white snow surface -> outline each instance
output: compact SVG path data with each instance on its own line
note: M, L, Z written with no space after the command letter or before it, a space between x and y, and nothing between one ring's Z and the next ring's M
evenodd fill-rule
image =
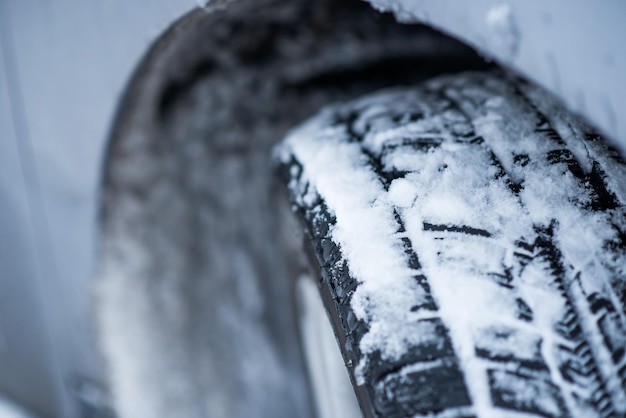
M305 167L299 184L294 179L289 187L298 188L308 182L308 201L319 193L337 220L332 233L359 284L350 302L355 313L371 327L359 344L364 354L380 350L384 358L396 359L426 336L414 331L417 319L438 316L448 326L478 417L500 417L491 404L484 361L476 357L475 348L490 326L510 327L542 336L542 356L553 371L558 369L553 352L554 344L565 343L553 330L564 314L565 299L547 279L544 265L521 267L513 261L514 239L527 239L530 244L536 235L532 225L548 225L557 218L556 239L562 251L568 276L580 275L568 292L585 294L591 288L610 288L606 274L594 278L592 265L601 263L603 241L615 238L615 230L606 225L607 213L591 212L580 207L591 198L564 164L545 165L538 162L556 145L533 131L538 122L521 101L504 99L512 91L503 80L487 78L481 88L474 82L482 77L469 75L452 82L447 78L430 81L430 88L438 88L443 83L452 85L444 93L472 118L471 126L453 111L439 112L426 104L423 90L407 89L381 92L348 104L331 107L292 132L278 151L278 158L287 163L293 155ZM549 96L528 86L523 93L555 120L550 120L587 173L591 168L586 162L589 155L599 159L602 167L617 174L608 183L623 205L626 186L624 168L614 164L602 146L580 142L577 138L587 128L564 113ZM399 146L384 154L383 163L388 167L412 172L403 178L394 180L387 191L364 159L363 148L378 156L388 146L418 135L444 141L426 152ZM439 310L410 312L418 295L414 269L410 271L401 243L400 238L409 237ZM455 140L448 132L463 132L472 129L496 155L510 181L534 185L515 195L498 176L487 147L470 146ZM334 115L356 109L359 116L353 128L364 135L362 143L351 140L343 125L332 125ZM426 230L424 224L462 225L487 231L492 237L462 235L454 232ZM534 318L531 325L517 318L516 301L518 297L531 301ZM493 274L502 274L510 267L515 275L515 292L504 288L493 281ZM626 408L623 392L615 390L612 399L619 411ZM393 214L394 208L404 220L406 232L398 233ZM529 155L529 165L523 170L513 159L516 154ZM609 353L600 350L594 353L607 368L611 367ZM567 384L558 373L552 373L551 379L559 386ZM412 123L407 115L420 111L424 116ZM566 404L573 407L572 393L564 394ZM583 322L585 332L595 326L591 321ZM552 408L550 398L536 400ZM535 346L519 347L529 355ZM386 116L395 112L396 121Z
M14 403L0 394L0 418L37 418L34 416L27 412L19 406Z
M509 58L515 55L519 47L520 37L519 30L515 21L513 10L510 4L502 3L491 7L488 11L484 21L490 29L492 36L489 36L490 44L495 51L505 57Z

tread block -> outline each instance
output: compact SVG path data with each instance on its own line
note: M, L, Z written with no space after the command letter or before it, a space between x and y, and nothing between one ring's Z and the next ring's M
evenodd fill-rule
M563 399L557 386L545 379L528 376L514 372L501 370L489 369L488 374L489 384L494 405L505 409L528 412L549 418L565 418L567 415Z
M379 350L370 355L364 372L376 380L380 379L384 376L398 370L408 364L427 363L443 361L447 364L457 363L455 353L448 332L440 318L430 318L416 321L406 325L410 328L413 335L419 336L419 342L411 345L403 355L395 359L384 358Z
M518 367L539 371L549 371L541 352L542 339L539 334L529 332L509 327L497 326L482 329L475 338L476 342L475 351L478 357L497 362L514 363Z
M382 416L390 418L432 414L451 408L472 405L465 386L463 375L456 364L443 362L431 367L422 368L418 365L414 371L412 366L408 366L400 371L386 376L379 384L375 385L375 393L374 398L375 406Z

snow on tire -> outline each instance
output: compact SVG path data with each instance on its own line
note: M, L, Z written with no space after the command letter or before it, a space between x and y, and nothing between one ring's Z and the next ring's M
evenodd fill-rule
M335 331L357 389L365 392L360 404L366 416L393 417L422 416L459 417L618 417L626 415L626 209L626 167L618 152L539 89L520 80L509 80L498 73L470 73L437 78L417 87L383 91L349 103L329 107L290 133L275 152L296 213L303 220L308 242L320 266L320 291L328 296L327 308L336 319Z

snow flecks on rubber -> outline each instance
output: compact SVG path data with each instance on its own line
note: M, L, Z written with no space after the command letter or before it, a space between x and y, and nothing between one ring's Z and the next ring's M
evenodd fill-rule
M407 207L411 207L418 195L418 191L412 182L406 179L396 179L391 182L388 193L389 202L394 206L402 208Z
M316 192L325 197L326 203L337 218L343 220L333 229L333 237L341 246L341 250L347 260L362 260L363 262L350 262L351 273L361 281L353 300L352 306L357 316L371 323L372 329L361 341L362 349L366 351L382 348L383 355L392 358L397 358L405 352L408 343L421 335L406 333L406 328L414 319L410 311L416 300L412 272L408 269L403 251L396 244L396 224L384 195L384 190L374 173L364 168L359 143L338 143L344 136L342 131L325 130L322 137L315 137L315 141L299 140L306 137L307 126L303 126L303 131L295 132L292 139L287 139L279 157L284 161L294 155L306 165L305 179L315 179L315 184L309 183L307 195ZM388 280L392 271L395 282Z
M624 251L608 260L606 242L618 242L626 224L623 209L596 210L607 202L597 200L602 193L623 203L626 190L625 168L614 153L585 133L586 127L566 114L544 93L523 84L515 85L493 76L469 75L435 79L420 89L394 90L375 94L346 105L330 108L290 134L277 153L285 165L293 157L304 166L302 176L290 184L292 190L307 185L306 193L292 193L310 202L322 196L337 221L332 234L359 284L350 302L354 313L370 326L359 345L363 353L380 352L383 358L398 358L426 336L413 331L417 316L440 317L448 330L476 411L481 418L502 416L508 390L518 391L521 411L555 417L575 410L580 417L592 414L611 402L616 411L626 412L626 400L615 370L626 365L626 360L613 361L597 327L601 313L591 313L589 300L596 294L622 308L613 290L624 269L614 260L625 260ZM577 323L592 346L586 376L588 388L569 382L559 370L564 364L556 353L558 347L581 351L581 340L570 331ZM413 311L416 271L408 268L405 248L398 244L407 238L419 259L419 272L428 282L438 310ZM512 378L497 356L535 367L540 378L519 386L526 377ZM626 338L618 338L624 324L624 313L609 311L616 342L626 348ZM618 173L607 180L594 178L598 165L601 172ZM335 123L337 115L353 115L348 125ZM405 225L399 233L394 214L399 215ZM591 399L610 392L611 401ZM501 388L504 398L496 399ZM512 355L506 347L516 347Z

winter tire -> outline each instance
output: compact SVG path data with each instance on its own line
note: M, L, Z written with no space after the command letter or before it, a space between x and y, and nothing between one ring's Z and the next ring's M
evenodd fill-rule
M99 265L94 282L95 308L100 346L106 366L108 385L117 415L124 417L310 418L312 410L294 321L287 262L276 236L279 229L278 200L272 195L274 178L269 156L273 145L289 130L324 105L397 83L416 83L443 72L485 68L485 62L468 47L423 25L399 25L392 16L378 13L362 0L217 0L179 20L154 44L139 66L125 92L111 133L103 173Z
M291 133L276 150L281 178L286 182L293 208L304 225L307 246L319 270L319 288L365 417L618 417L626 415L626 210L626 167L619 153L537 87L493 73L470 73L438 78L417 87L385 91L348 103L329 107Z

